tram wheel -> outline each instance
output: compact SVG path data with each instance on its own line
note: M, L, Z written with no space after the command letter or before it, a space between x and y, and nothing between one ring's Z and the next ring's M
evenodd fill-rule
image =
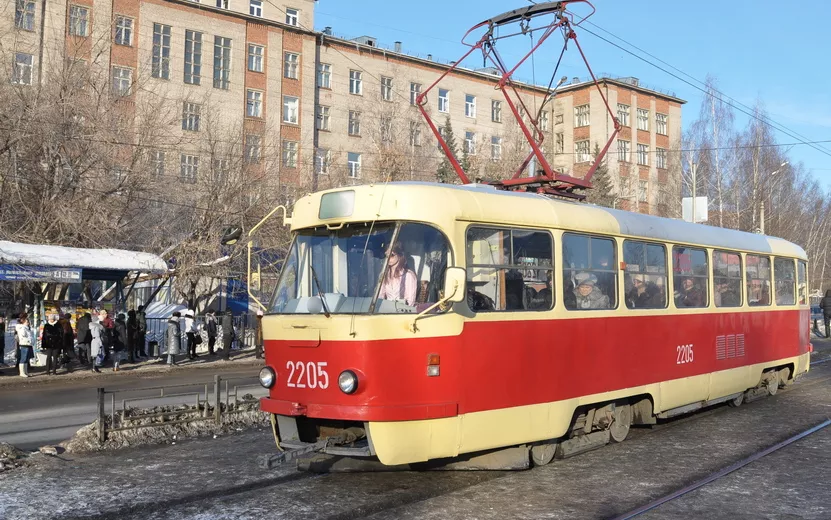
M769 395L772 396L776 395L779 387L779 372L770 372L767 380L765 384Z
M632 422L631 406L628 404L624 404L620 405L616 405L613 412L613 420L610 426L609 426L610 438L612 442L619 443L624 441L628 435Z
M779 371L778 378L779 376L779 387L784 388L787 386L791 385L793 381L790 378L790 371L789 367L785 367Z
M535 445L531 447L531 459L535 466L543 466L548 464L553 460L556 451L557 443L546 443L548 444Z
M737 407L741 406L744 402L745 393L743 392L740 394L735 398L729 401L728 402L728 406L736 408Z

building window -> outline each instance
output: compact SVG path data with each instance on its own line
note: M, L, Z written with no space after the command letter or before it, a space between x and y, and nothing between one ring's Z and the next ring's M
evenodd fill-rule
M330 131L330 115L331 109L327 106L319 105L318 108L317 122L317 126L318 130Z
M491 141L491 161L497 161L501 160L502 156L502 138L497 136L492 136Z
M631 158L631 142L624 140L617 140L618 150L618 160L624 162L630 162Z
M555 136L555 154L564 154L564 133L556 133Z
M263 92L249 89L247 92L247 116L255 118L263 118Z
M75 5L70 5L69 30L69 34L72 36L84 37L88 36L89 24L89 10L88 8Z
M471 118L476 118L476 97L472 95L467 94L465 97L465 116Z
M30 31L34 31L36 5L34 0L16 0L15 23L15 28Z
M575 127L580 127L589 126L590 122L590 106L586 104L574 108L575 118Z
M297 168L298 152L298 143L291 141L283 141L282 154L282 163L283 167L290 168Z
M262 17L263 15L263 0L250 0L249 9L249 13L251 16Z
M393 89L392 85L393 81L392 78L386 77L381 77L381 96L384 101L392 101L392 95Z
M112 67L112 88L114 95L123 97L130 95L130 91L132 80L132 69L121 67Z
M411 120L410 125L410 142L409 140L411 146L422 146L422 131L420 123Z
M182 154L181 157L181 162L180 175L182 182L193 184L195 183L198 176L199 158L198 156Z
M350 110L348 118L348 134L352 136L360 136L361 131L360 118L361 113L357 111Z
M590 146L589 140L584 140L575 142L575 162L578 163L588 162L591 161Z
M667 169L667 150L660 148L656 148L656 167L659 169Z
M381 117L380 122L380 135L382 143L391 143L393 139L392 130L392 119L389 117Z
M229 0L216 0L216 6L219 8L227 10L229 9Z
M286 14L286 25L299 26L299 10L292 8L286 8L285 12Z
M197 132L200 130L201 114L201 105L199 104L187 102L183 102L182 127L183 130Z
M219 89L228 90L230 86L231 47L233 41L229 38L215 36L214 49L214 70L213 87Z
M667 135L667 124L668 116L665 114L656 113L656 133L662 135Z
M637 161L638 165L648 166L649 162L648 160L649 152L648 145L642 144L637 144Z
M152 174L157 178L164 177L165 173L165 152L161 151L152 151L150 158L150 165Z
M331 84L332 66L329 64L324 64L322 63L318 65L318 70L317 83L320 88L331 89Z
M261 137L258 135L247 135L245 139L245 149L244 158L246 163L251 164L257 164L260 162L261 154Z
M283 123L299 124L299 98L291 96L284 96L283 101Z
M350 70L349 77L349 93L356 95L362 95L362 72L354 70Z
M539 124L541 132L542 131L546 131L546 133L549 129L549 119L548 112L544 111L540 114L540 120Z
M419 83L410 82L410 104L414 106L417 104L417 99L421 92L422 87L423 86Z
M23 53L15 53L15 59L13 68L12 83L20 85L31 85L33 80L33 71L34 55Z
M188 84L201 85L201 73L202 33L188 30L185 30L185 51L184 74L184 82Z
M649 111L645 109L637 109L637 130L649 131Z
M299 56L298 54L286 52L284 60L284 77L290 79L298 79L298 72Z
M502 121L502 105L501 101L497 100L492 100L492 122L501 123Z
M469 155L476 155L476 136L475 132L467 131L465 133L464 151Z
M115 42L117 45L132 46L133 26L134 22L132 18L121 16L117 16L115 26Z
M170 78L170 57L171 35L171 26L154 23L152 57L152 77L167 80Z
M555 124L563 124L564 120L563 114L556 114L555 117Z
M353 152L348 152L348 176L352 178L360 178L361 160L361 154Z
M331 154L330 150L326 149L318 149L316 155L316 173L323 175L329 174L329 170L331 162Z
M638 186L639 189L638 194L638 202L648 202L648 181L640 180Z
M213 164L214 168L213 174L215 182L221 184L227 182L230 176L230 161L227 159L216 159Z
M248 71L263 73L264 69L264 53L265 49L263 46L254 44L248 44Z
M617 108L617 116L619 121L621 125L626 127L630 126L629 118L630 114L630 105L622 104L618 103Z
M449 91L445 89L439 89L438 106L438 111L444 113L449 113Z

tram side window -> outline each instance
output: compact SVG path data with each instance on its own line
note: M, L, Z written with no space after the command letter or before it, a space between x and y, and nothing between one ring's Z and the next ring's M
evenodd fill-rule
M791 305L795 304L795 273L794 262L792 259L774 258L775 297L777 305Z
M749 306L767 306L771 304L771 282L770 259L762 256L748 254L746 257L746 270L747 274L746 291Z
M675 246L673 250L674 299L677 308L699 308L708 306L708 264L706 250L679 246Z
M550 310L553 306L553 239L549 232L535 230L472 227L468 230L466 243L468 272L468 304L473 312Z
M663 245L627 240L623 243L623 257L625 265L625 299L627 307L631 309L645 309L665 308L667 304L667 267L666 250Z
M804 261L798 261L798 290L799 304L802 305L807 304L807 263Z
M563 294L565 307L570 310L583 310L612 309L617 307L616 292L617 283L616 260L616 249L614 240L573 234L563 234L563 271L564 285Z
M731 253L719 251L713 251L714 291L714 302L717 307L738 307L742 305L742 294L741 287L742 283L741 256L736 253Z

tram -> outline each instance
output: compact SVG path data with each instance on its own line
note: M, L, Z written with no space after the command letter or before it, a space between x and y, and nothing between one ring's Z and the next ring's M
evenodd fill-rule
M632 424L647 424L718 402L740 405L748 396L773 392L809 371L810 344L805 251L782 239L555 199L537 193L510 192L479 184L384 183L331 190L308 195L297 201L290 219L294 240L263 322L266 365L259 377L270 394L261 400L261 410L270 413L279 449L310 448L337 455L375 457L385 465L409 464L514 446L527 446L537 464L547 463L557 454L624 440Z

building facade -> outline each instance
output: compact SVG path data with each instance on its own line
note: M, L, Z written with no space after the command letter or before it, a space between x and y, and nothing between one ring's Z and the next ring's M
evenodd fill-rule
M121 119L141 120L153 138L130 147L144 146L154 171L170 181L198 186L210 179L225 178L238 169L270 186L318 189L351 183L385 180L434 180L443 155L415 104L415 98L448 69L449 65L403 53L399 44L385 50L370 36L349 40L313 31L316 0L13 0L0 13L0 40L11 61L11 82L23 87L44 85L56 71L76 67L102 79L117 100ZM605 162L622 208L657 213L663 186L671 184L673 150L679 150L682 100L638 85L637 80L606 78L601 85L623 127ZM493 88L497 80L493 70L459 69L431 91L425 107L436 126L453 133L459 158L463 157L471 178L496 179L510 177L530 150L501 93ZM598 146L603 147L614 127L594 84L576 81L559 88L553 102L538 112L547 89L521 84L520 95L545 135L544 152L555 169L574 175L584 175ZM169 191L170 182L162 184L161 191Z

